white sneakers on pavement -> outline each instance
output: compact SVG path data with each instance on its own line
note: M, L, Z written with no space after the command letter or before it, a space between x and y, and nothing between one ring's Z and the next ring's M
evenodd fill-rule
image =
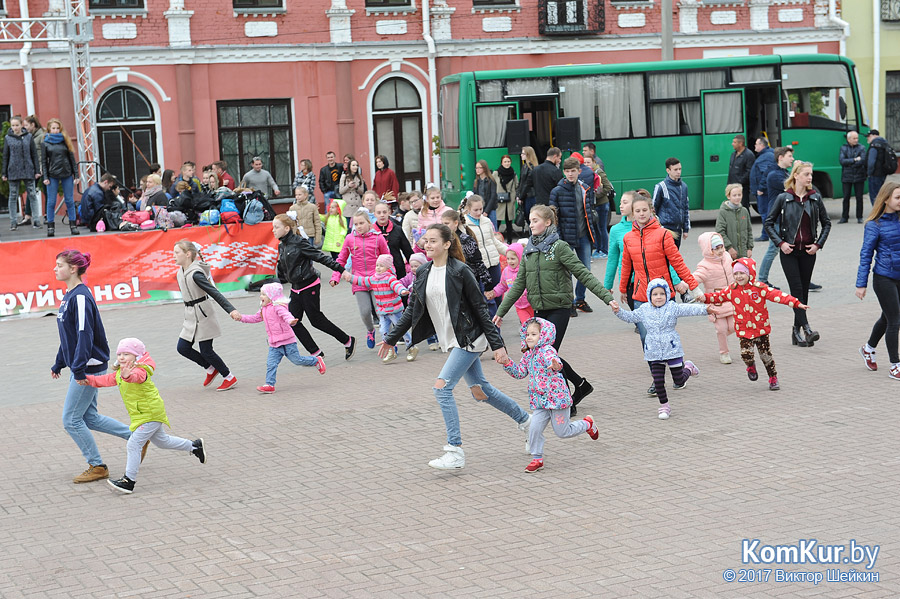
M432 460L427 464L434 469L462 469L465 465L465 456L462 447L446 445L443 449L446 453L439 458Z

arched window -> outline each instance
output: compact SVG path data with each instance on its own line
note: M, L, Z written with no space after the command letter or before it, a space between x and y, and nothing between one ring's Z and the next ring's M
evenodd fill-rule
M407 79L394 77L386 80L379 85L372 98L375 155L383 154L396 174L402 191L408 191L414 189L424 189L425 182L421 99L417 90Z
M150 172L149 165L157 160L156 142L157 136L155 116L153 108L146 96L136 89L124 86L109 89L101 98L97 106L98 160L103 168L116 176L122 184L134 189L138 188L141 177Z

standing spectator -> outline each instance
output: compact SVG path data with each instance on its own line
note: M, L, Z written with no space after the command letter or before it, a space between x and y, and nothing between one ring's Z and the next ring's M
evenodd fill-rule
M376 172L373 179L373 188L379 199L384 199L386 192L391 191L396 199L399 195L399 182L393 170L389 168L389 163L387 157L383 155L379 155L375 157L375 164Z
M730 255L732 261L744 257L752 257L753 239L751 222L749 210L742 205L741 187L738 183L727 184L725 191L726 199L721 205L716 219L715 231L722 239L725 249Z
M235 188L236 183L233 177L226 172L227 164L225 161L221 160L212 163L213 170L222 186L232 190Z
M532 177L535 200L535 204L549 205L550 201L550 193L559 183L563 178L563 174L559 167L562 161L562 153L560 149L556 147L552 147L548 150L546 159L543 163L535 167L532 173Z
M593 222L595 243L592 258L597 259L603 259L607 258L609 239L608 223L612 205L611 200L615 195L615 191L606 173L593 162L594 158L584 156L584 165L594 170L594 211L597 217Z
M349 163L346 171L341 175L339 187L341 198L346 202L342 209L344 214L348 215L348 229L352 227L352 219L355 214L362 205L362 194L365 192L366 186L361 174L358 161L354 159Z
M507 243L511 243L513 239L513 226L516 216L516 205L517 189L519 182L515 172L512 168L512 158L508 155L504 155L501 159L501 166L492 174L498 193L498 210L497 221L505 220L505 238Z
M491 175L491 171L486 160L477 160L475 167L475 179L472 190L477 195L481 196L484 201L484 214L487 215L496 231L497 226L497 211L498 201L497 186L496 182Z
M44 174L44 184L47 190L46 214L47 220L47 236L52 238L55 234L55 212L58 199L58 187L62 186L64 199L67 209L72 234L78 234L75 224L76 220L74 197L74 176L77 170L72 141L63 129L61 121L52 118L48 123L50 133L45 136L41 148L41 169Z
M20 183L24 183L28 199L33 205L33 215L32 223L34 228L41 228L39 199L36 192L35 181L41 176L39 159L37 149L33 142L31 134L23 130L23 119L19 116L15 116L10 119L10 129L6 136L3 150L2 173L2 179L9 182L8 205L10 221L10 230L15 231L18 225L18 204ZM27 224L27 218L20 224Z
M25 130L31 134L35 147L39 157L41 152L43 140L46 132L35 115L30 115L24 118L23 125ZM26 224L32 220L32 207L30 202L26 202L24 211L25 217L23 222L18 224ZM36 195L40 196L42 190L36 189Z
M551 193L549 205L557 207L559 224L558 231L560 238L571 246L586 269L590 270L593 236L590 223L591 205L587 197L587 190L579 178L582 166L576 157L568 157L563 164L564 178ZM577 317L577 309L588 313L593 311L585 300L585 285L579 280L575 287L575 295L569 317Z
M883 165L885 161L883 156L889 146L886 140L882 137L877 129L871 129L867 136L867 142L869 146L867 153L867 172L869 184L869 192L870 200L873 205L881 187L884 183L887 175L891 174L896 171L896 165L888 172L889 169L885 169Z
M604 162L596 154L596 145L592 142L585 142L583 146L582 154L584 158L591 158L595 172L601 170L605 171Z
M294 189L294 203L289 209L288 214L304 232L308 238L309 242L317 249L321 249L323 244L323 231L322 222L317 208L315 203L309 201L309 193L306 187L302 185ZM296 213L293 215L289 214L292 212Z
M847 142L841 146L839 154L839 161L842 167L841 179L843 188L843 196L842 213L839 223L847 223L849 219L849 212L851 191L855 191L856 203L856 215L858 223L863 223L863 194L866 177L867 164L865 160L866 150L859 143L859 133L851 130L847 135Z
M768 194L766 186L766 178L769 172L777 167L774 156L774 152L769 146L768 141L763 137L759 137L756 141L755 149L757 153L757 157L750 172L750 196L756 198L757 204L757 210L764 223L768 205ZM769 241L763 229L760 235L755 241L765 242Z
M174 178L169 189L169 193L171 197L176 197L178 193L175 186L180 182L183 181L189 184L192 193L198 195L201 193L201 183L199 179L194 176L196 166L194 162L190 161L185 161L182 165L180 175Z
M533 176L534 170L538 165L536 154L531 146L523 146L521 154L522 164L520 171L519 185L517 187L517 202L519 211L524 211L523 218L519 220L527 225L531 208L535 205L535 190Z
M312 198L314 203L316 182L314 173L312 172L313 166L309 159L302 159L300 162L301 169L294 178L291 188L292 194L297 187L305 186L309 193L309 198Z
M732 144L734 151L730 159L727 183L738 183L742 186L743 192L742 204L749 209L750 177L750 173L756 157L746 146L746 142L745 138L741 133L734 137Z
M793 162L793 150L791 145L774 149L774 155L777 167L768 172L766 183L767 195L767 206L771 206L776 198L783 193L784 183L788 176ZM766 253L761 262L757 280L769 286L769 272L774 259L778 252L777 246L770 240ZM763 224L765 230L765 220Z
M326 154L326 165L321 168L319 174L319 187L323 193L326 205L326 212L333 198L340 197L339 190L339 184L342 171L342 167L337 164L335 160L335 153L329 150Z
M653 188L653 208L661 226L671 232L676 246L679 250L682 239L686 239L690 226L688 185L681 180L682 166L680 160L671 156L665 162L667 177Z
M414 231L418 228L419 215L424 204L424 199L422 193L418 191L412 191L409 197L410 209L403 217L401 228L411 244L415 243Z
M242 178L241 187L248 187L261 192L268 198L280 195L280 191L271 174L262 168L263 164L260 156L254 156L251 162L251 170L246 173Z

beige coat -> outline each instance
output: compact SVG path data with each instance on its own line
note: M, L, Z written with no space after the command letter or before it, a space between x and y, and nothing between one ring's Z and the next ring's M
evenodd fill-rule
M339 186L339 190L341 197L345 202L344 213L345 217L352 217L361 206L362 208L363 181L361 177L357 175L357 188L351 188L348 184L353 179L345 173L341 175Z
M185 306L183 326L180 338L192 343L200 341L210 340L221 336L221 330L218 324L213 303L204 290L197 286L193 279L194 272L202 272L211 281L209 265L201 260L195 260L187 269L179 268L177 275L177 280L184 302L205 298L202 302L192 306Z
M321 248L323 241L322 222L316 204L307 202L303 205L293 204L289 210L297 212L297 222L299 226L302 226L307 235L316 248Z

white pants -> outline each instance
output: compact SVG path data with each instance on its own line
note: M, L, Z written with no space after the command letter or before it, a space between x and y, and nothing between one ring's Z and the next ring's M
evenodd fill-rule
M127 459L125 476L135 481L141 462L141 449L148 440L158 447L164 449L170 449L191 452L193 448L192 441L169 435L163 431L163 422L146 422L133 431L127 443Z

